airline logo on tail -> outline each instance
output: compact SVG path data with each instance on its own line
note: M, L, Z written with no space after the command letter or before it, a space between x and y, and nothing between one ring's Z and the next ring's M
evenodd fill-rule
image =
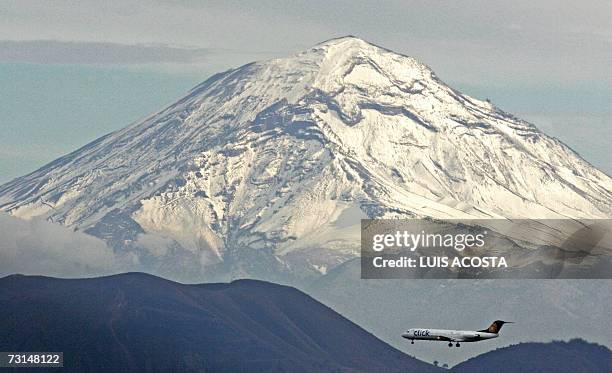
M496 320L486 329L484 330L479 331L482 332L486 332L491 333L498 334L504 324L509 323L513 323L500 320Z

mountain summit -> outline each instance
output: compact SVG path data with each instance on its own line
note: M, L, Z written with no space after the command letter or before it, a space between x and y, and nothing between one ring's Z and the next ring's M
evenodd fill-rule
M102 137L28 175L16 179L0 187L0 208L22 218L40 217L98 236L117 249L132 251L161 274L172 277L216 273L250 274L277 268L304 274L323 273L356 255L359 245L359 219L366 217L505 218L604 218L612 216L612 179L586 162L561 142L542 133L536 127L498 109L487 102L468 97L445 85L428 67L414 59L386 50L352 36L327 41L287 58L253 63L212 76L171 106L139 122Z

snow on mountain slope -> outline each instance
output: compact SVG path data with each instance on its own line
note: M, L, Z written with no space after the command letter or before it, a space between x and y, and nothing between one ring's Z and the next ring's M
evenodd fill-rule
M288 58L253 63L211 77L168 108L141 121L103 137L31 173L0 186L0 208L22 218L41 217L100 237L116 248L137 252L143 261L175 277L178 267L185 273L197 273L206 267L236 273L256 272L251 255L264 258L260 270L275 266L289 271L324 272L358 254L359 218L428 216L440 218L536 217L545 218L608 218L612 216L612 179L587 163L567 147L526 122L448 87L426 66L412 58L400 55L351 36L325 42Z

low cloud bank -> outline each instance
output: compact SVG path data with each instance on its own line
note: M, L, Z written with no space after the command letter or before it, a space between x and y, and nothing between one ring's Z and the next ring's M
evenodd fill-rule
M24 220L2 213L0 217L0 277L16 273L60 277L84 277L108 275L116 273L137 270L138 260L134 254L123 254L116 253L101 240L83 233L73 231L60 225L41 220Z
M189 63L205 61L212 51L204 48L188 48L165 45L129 45L101 42L70 42L49 40L16 41L6 40L0 40L0 61L7 62L21 62L51 64L137 64L160 63Z

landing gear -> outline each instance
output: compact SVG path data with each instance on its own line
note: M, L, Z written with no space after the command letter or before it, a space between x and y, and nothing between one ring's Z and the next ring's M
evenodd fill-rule
M460 347L460 343L458 341L455 346L458 347Z
M414 340L411 340L411 344L414 344Z
M448 345L450 347L454 346L453 345L452 342L449 342Z

